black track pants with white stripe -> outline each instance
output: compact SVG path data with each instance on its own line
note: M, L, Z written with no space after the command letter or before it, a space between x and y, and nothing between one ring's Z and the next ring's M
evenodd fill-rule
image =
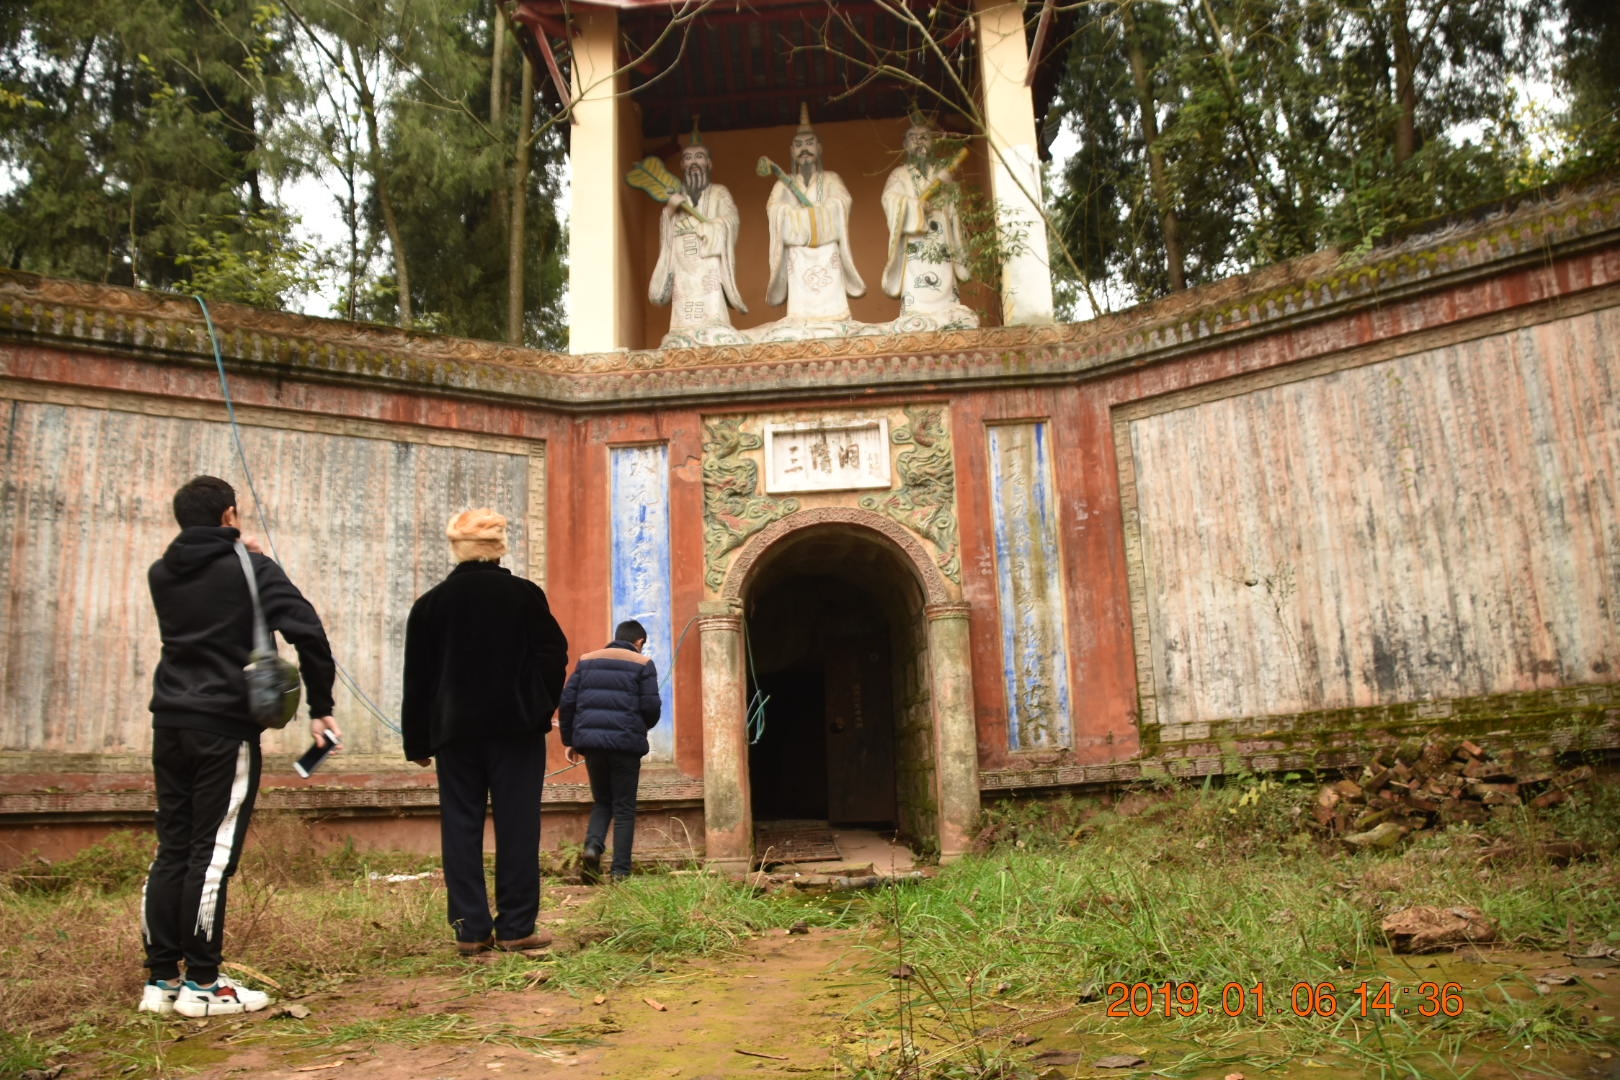
M259 744L189 729L156 727L153 732L153 765L158 807L155 819L158 847L143 894L143 930L148 966L154 978L174 979L184 959L187 978L204 986L215 979L220 965L228 880L236 870L259 784L262 760Z

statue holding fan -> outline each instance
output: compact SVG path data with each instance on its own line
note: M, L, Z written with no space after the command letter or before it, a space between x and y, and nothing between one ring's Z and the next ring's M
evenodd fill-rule
M732 326L729 307L747 313L736 283L735 250L740 217L728 188L711 182L712 158L695 121L690 142L681 152L679 178L670 172L658 158L649 157L635 166L625 180L664 204L659 223L659 254L649 286L648 297L655 304L671 306L670 328L660 347L742 344L748 339Z
M838 175L823 168L821 141L810 125L807 106L802 105L799 126L792 143L789 171L761 158L761 175L775 175L776 180L766 204L769 228L769 281L766 297L771 305L788 304L784 329L791 338L793 327L808 323L847 324L851 318L847 297L863 295L866 287L853 263L849 235L850 193Z
M961 220L956 203L954 172L967 157L967 148L953 145L930 119L915 113L902 142L906 160L890 173L880 199L889 228L889 246L881 283L886 294L901 299L901 310L893 328L901 332L977 327L978 314L959 302L958 282L969 280Z

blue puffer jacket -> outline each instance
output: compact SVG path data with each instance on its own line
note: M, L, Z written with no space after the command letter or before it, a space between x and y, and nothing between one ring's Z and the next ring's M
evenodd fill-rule
M636 651L630 642L615 640L603 649L583 654L563 690L558 713L563 744L583 752L603 750L629 752L644 756L650 751L646 733L657 724L662 711L656 668L651 658Z

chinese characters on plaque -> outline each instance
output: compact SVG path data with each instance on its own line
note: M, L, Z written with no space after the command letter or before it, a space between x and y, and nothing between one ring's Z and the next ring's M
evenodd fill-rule
M766 489L768 493L884 488L891 487L887 419L829 420L765 424Z

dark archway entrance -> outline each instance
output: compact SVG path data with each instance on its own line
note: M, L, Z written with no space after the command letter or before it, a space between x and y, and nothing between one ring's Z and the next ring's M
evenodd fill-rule
M889 548L858 529L831 525L794 534L768 553L748 585L745 604L751 686L769 697L748 752L750 798L755 822L803 820L896 829L905 834L917 825L902 777L917 772L915 758L930 756L925 745L911 746L906 708L917 704L905 691L904 672L917 670L927 644L919 588Z
M807 575L788 578L761 595L749 621L756 688L769 698L748 757L755 819L820 819L836 824L894 825L896 818L893 697L889 656L891 630L878 602L865 591L837 578Z

